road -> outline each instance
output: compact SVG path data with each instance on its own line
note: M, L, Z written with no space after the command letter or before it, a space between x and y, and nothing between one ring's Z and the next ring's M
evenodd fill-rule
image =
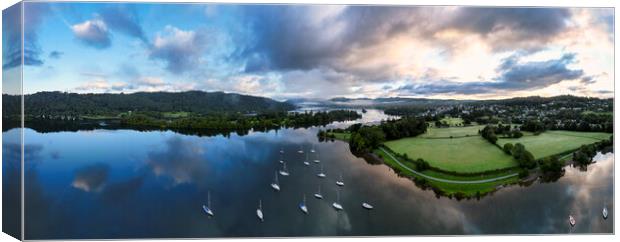
M419 172L412 169L408 167L402 163L395 157L392 154L381 147L378 148L383 151L385 153L390 157L398 164L403 168L419 176L426 178L426 179L441 182L457 184L478 184L492 182L518 176L518 173L515 173L499 177L492 178L480 180L469 180L465 181L459 180L451 180L433 177Z

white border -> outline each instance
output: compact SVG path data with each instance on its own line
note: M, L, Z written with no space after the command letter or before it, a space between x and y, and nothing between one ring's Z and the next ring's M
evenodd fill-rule
M356 0L252 0L180 0L151 0L147 1L129 0L123 2L172 2L199 3L203 2L216 3L281 3L314 4L350 4L415 5L457 5L480 6L529 6L584 7L613 7L615 16L615 9L618 4L617 2L606 0L583 0L577 1L547 0L543 2L539 0L522 0L518 1L512 0L495 1L485 0L416 0L412 1L400 0L368 0L364 1ZM264 241L340 241L344 242L375 241L437 241L484 242L496 242L500 240L503 242L514 242L528 240L528 242L537 241L547 241L551 242L560 241L565 242L566 240L575 241L612 241L617 240L619 236L615 235L559 235L555 236L439 236L375 237L353 238L349 237L327 238L306 238L304 237L292 239L238 239L172 240L165 239L151 240L129 240L132 241L158 241L156 242L169 241L183 242L192 241L229 241L233 242L242 241L253 241L257 240ZM4 9L18 2L18 0L0 0L0 8ZM3 233L0 233L0 241L16 241L15 239ZM614 231L618 231L619 225L618 221L614 221ZM614 219L618 214L618 206L614 206ZM620 120L616 114L614 120L615 127ZM618 186L618 181L614 178L614 196L615 190ZM614 109L615 114L619 113L620 108L617 104ZM617 18L614 21L614 30L617 30L618 23ZM615 73L619 70L614 58L614 63ZM91 0L73 1L74 2L98 2ZM618 174L618 167L614 165L615 170L615 174ZM122 1L103 1L106 2L120 2ZM615 99L619 96L614 92ZM619 140L616 135L614 142ZM617 54L615 47L613 55ZM0 191L1 189L1 178L0 180ZM613 201L618 201L616 197ZM0 206L0 216L2 211ZM0 158L2 153L0 149ZM0 201L2 196L0 192ZM0 17L0 25L2 21Z

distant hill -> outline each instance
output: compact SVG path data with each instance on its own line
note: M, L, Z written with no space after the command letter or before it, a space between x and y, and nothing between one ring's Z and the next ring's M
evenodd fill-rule
M153 112L190 112L202 114L225 113L256 113L288 111L294 109L295 105L263 97L220 92L186 91L188 92L141 92L129 94L84 94L57 92L41 92L24 96L25 108L25 114L30 115L62 114L75 115L106 115L130 111ZM4 114L19 113L19 96L3 95Z

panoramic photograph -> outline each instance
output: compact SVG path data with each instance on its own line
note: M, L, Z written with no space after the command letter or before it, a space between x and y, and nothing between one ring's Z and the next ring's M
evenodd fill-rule
M614 234L614 8L373 5L154 3L142 2L26 2L2 10L2 232L24 240L380 236L582 234Z

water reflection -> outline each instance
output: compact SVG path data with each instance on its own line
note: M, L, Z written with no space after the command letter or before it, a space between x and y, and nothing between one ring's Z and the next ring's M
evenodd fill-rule
M604 204L613 215L613 153L597 155L587 172L567 166L565 175L556 182L546 183L536 182L529 186L511 186L479 200L458 200L435 196L433 191L420 189L408 178L399 177L386 165L372 165L350 153L346 143L339 141L318 143L316 128L302 129L285 129L267 132L251 132L247 135L201 137L184 135L172 132L143 132L127 130L100 130L84 132L40 133L25 129L25 140L32 151L27 156L32 166L27 170L26 239L186 237L318 236L355 235L390 235L544 233L613 233L613 216L604 221L600 214ZM312 161L310 167L303 164L307 154L296 153L301 145L307 152L314 144L327 177L321 180L315 176L320 167ZM279 149L285 150L283 156L291 175L280 178L282 191L276 193L269 187L275 170L281 169ZM211 205L217 216L209 220L200 208L206 201L207 193L211 193ZM266 222L258 222L254 213L261 198ZM331 207L338 190L344 211L338 212ZM305 193L309 215L303 215L297 206ZM577 218L577 225L571 230L567 223L568 213ZM325 198L319 201L312 196L320 185ZM360 207L363 201L374 205L374 210L369 211ZM341 172L346 186L338 187L335 183ZM309 153L310 161L317 154Z

